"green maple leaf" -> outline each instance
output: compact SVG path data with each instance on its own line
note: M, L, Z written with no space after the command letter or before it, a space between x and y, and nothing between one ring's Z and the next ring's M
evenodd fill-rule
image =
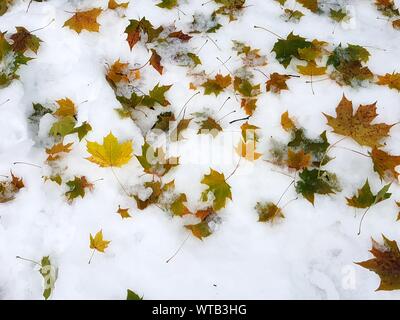
M329 15L331 19L337 22L340 22L344 20L348 17L347 14L346 10L342 9L334 10L335 9L330 9L330 11Z
M170 10L174 8L178 5L178 1L176 0L161 0L161 2L157 4L158 7L168 9Z
M143 296L141 297L133 291L129 289L127 291L127 296L126 300L143 300Z
M92 129L91 125L87 122L86 121L82 123L81 126L77 127L74 128L72 132L73 133L77 133L80 141L88 134L88 132L92 130Z
M57 271L52 268L54 268L51 263L49 256L44 256L46 257L43 257L40 264L41 268L40 267L39 271L42 276L44 280L44 287L43 296L47 301L51 295L51 294L54 289L57 276Z
M294 35L292 31L285 39L279 39L275 44L272 50L276 55L276 59L286 68L290 63L293 57L300 58L298 50L311 47L312 43L308 41L304 38L300 36Z
M337 191L339 191L336 175L323 170L314 169L310 170L305 168L299 175L300 181L297 182L296 187L296 192L303 195L309 202L314 203L315 194L319 194L324 195L333 194Z
M72 116L66 116L55 122L52 126L49 133L53 136L59 136L64 137L69 134L72 133L75 127L76 121L74 117Z
M143 101L142 99L142 104L147 107L152 108L157 104L158 104L164 107L170 105L169 101L165 98L165 93L173 86L171 85L159 86L159 84L157 84L149 93L149 95L144 96Z
M213 206L213 210L217 211L225 207L227 199L232 199L231 189L230 185L226 181L224 175L210 168L210 172L208 175L204 175L203 179L201 181L202 184L206 184L208 187L204 192L203 190L201 197L203 201L208 201L208 196L209 192L213 193L214 197Z
M86 178L87 177L81 176L83 177L76 177L72 180L68 181L66 184L69 188L69 190L65 194L67 198L71 201L78 197L84 198L85 194L85 189L88 188L90 189L94 186L88 182Z
M371 191L369 183L368 178L362 188L358 190L357 195L355 195L351 198L346 198L348 205L353 207L360 208L368 208L374 205L391 197L391 193L386 192L390 189L391 184L386 185L380 189L378 193L374 195Z
M330 145L331 144L327 141L326 132L321 133L318 139L310 139L306 136L303 128L296 128L292 134L292 140L288 143L288 147L290 147L296 151L302 150L306 153L311 153L313 156L313 164L319 166L322 160L324 165L332 159L325 155Z

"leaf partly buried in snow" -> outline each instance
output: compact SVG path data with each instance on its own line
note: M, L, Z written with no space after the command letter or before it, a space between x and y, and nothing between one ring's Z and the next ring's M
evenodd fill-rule
M226 182L224 174L222 174L210 168L210 172L208 175L204 175L203 180L202 178L201 183L206 185L209 187L203 191L201 197L203 201L208 201L209 195L209 191L214 195L213 206L213 210L217 211L225 207L227 199L232 199L231 189L230 185Z

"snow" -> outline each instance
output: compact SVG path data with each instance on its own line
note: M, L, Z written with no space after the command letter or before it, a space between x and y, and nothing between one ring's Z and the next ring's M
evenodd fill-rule
M214 5L201 6L202 1L181 1L181 9L186 15L157 8L155 0L134 0L124 14L108 10L99 17L100 33L78 33L62 26L75 10L106 6L107 1L50 0L42 3L33 3L26 13L28 1L18 1L0 20L0 30L13 32L15 26L25 26L29 31L55 21L35 34L43 40L36 58L20 69L20 79L0 91L0 107L0 174L7 175L10 170L23 178L26 186L13 201L0 205L0 299L42 299L42 278L33 264L16 259L16 255L36 260L48 255L59 270L52 299L125 299L128 288L150 299L400 299L400 291L377 291L379 276L352 263L370 259L371 236L380 242L382 232L389 238L400 241L395 200L400 201L399 184L391 186L392 198L375 206L364 221L363 232L357 236L360 213L346 205L345 199L369 179L373 191L383 186L369 160L342 149L332 149L333 160L326 168L339 176L343 190L330 197L316 197L315 208L302 197L284 208L285 219L274 225L259 223L254 207L258 201L277 201L291 180L280 173L281 169L261 160L251 163L242 162L237 171L229 180L233 198L219 214L220 220L211 236L201 241L191 236L171 263L165 262L180 246L189 233L183 226L191 218L173 218L154 205L141 212L133 200L126 196L110 170L88 162L85 140L80 143L75 136L67 137L66 142L74 142L74 150L60 162L65 177L86 176L91 181L98 180L93 191L69 204L64 197L65 187L43 182L42 176L49 174L44 148L51 122L47 115L41 122L39 132L34 131L27 120L32 111L32 102L51 104L56 100L68 97L78 105L78 122L88 121L93 129L85 139L99 142L111 131L121 141L132 138L135 154L140 154L143 138L141 129L129 119L121 119L114 110L120 106L105 78L106 63L110 64L117 60L140 66L148 60L148 53L141 44L130 51L124 32L129 20L145 17L155 25L169 25L175 20L178 29L188 30L194 12L212 13ZM399 68L400 34L384 21L376 19L379 14L370 2L362 0L348 1L354 19L347 24L335 26L328 18L303 10L306 14L299 23L287 23L282 19L280 6L274 1L248 0L248 6L238 20L224 26L215 34L210 35L220 50L209 41L199 54L206 73L227 72L216 58L224 61L232 56L226 67L234 71L241 64L232 49L232 39L245 42L268 56L269 64L263 69L265 73L286 72L271 53L276 37L252 26L262 26L283 36L292 31L306 38L324 40L334 44L351 43L366 46L371 53L370 68L376 74L390 73ZM322 112L333 115L343 93L356 105L378 102L379 122L395 123L400 119L400 93L387 87L371 85L361 88L340 87L330 80L314 83L315 96L304 78L288 80L290 90L278 95L263 92L250 123L261 127L259 150L267 159L272 137L285 142L287 135L280 127L280 115L287 110L306 129L309 136L315 137L328 128ZM187 139L170 147L173 152L181 157L181 165L169 172L167 181L174 179L177 191L187 193L189 209L199 209L199 197L204 188L200 181L210 167L229 176L238 162L232 151L240 134L240 122L229 125L230 120L245 116L237 101L232 97L218 115L222 116L233 110L238 111L222 121L224 132L219 138L196 135L195 127L183 134ZM193 93L187 88L190 81L186 68L165 63L165 73L162 77L152 68L145 68L143 88L148 90L159 82L163 85L174 84L167 96L176 115ZM138 190L145 180L140 164L133 158L129 164L115 171L122 184L129 190ZM217 97L198 95L189 103L188 112L200 112L208 108L216 113L229 95L228 91ZM89 233L94 234L101 229L111 243L104 254L96 253L90 265ZM392 154L400 154L400 126L394 126L385 148ZM132 218L123 220L116 212L118 206L129 208ZM207 38L199 34L190 41L194 48L200 48ZM340 146L368 152L347 138ZM285 196L283 204L297 196L293 188ZM265 83L265 77L256 73L254 83ZM17 160L42 166L13 165ZM328 132L331 144L341 138ZM140 197L146 197L146 190L140 190Z

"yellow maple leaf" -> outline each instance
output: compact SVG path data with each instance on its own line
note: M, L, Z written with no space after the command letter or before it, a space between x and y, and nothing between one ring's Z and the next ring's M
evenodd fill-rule
M59 107L54 114L55 115L61 117L71 116L75 116L76 112L76 108L74 102L68 98L64 98L66 99L61 99L55 102L59 105Z
M129 218L132 216L129 213L129 208L121 208L119 205L117 212L121 217L122 219Z
M60 153L68 153L72 150L71 147L74 144L72 143L65 144L62 142L59 143L54 145L50 148L48 148L47 147L46 152L48 155L47 161L53 161L59 159L60 155Z
M129 4L129 0L128 2L118 3L114 0L109 0L108 4L108 8L112 10L114 10L120 8L126 9L128 6Z
M390 129L393 125L389 125L384 123L372 124L371 123L377 116L376 107L376 103L369 105L360 105L355 114L353 116L353 104L344 95L336 110L336 118L324 113L324 114L327 119L327 124L333 128L335 133L353 138L358 144L371 147L377 147L381 146L380 140L388 136Z
M115 136L110 132L107 136L103 138L103 144L87 141L87 150L91 155L91 157L85 158L88 160L99 165L101 167L121 167L127 163L128 163L132 156L133 149L131 140L124 142L120 144Z
M104 251L108 246L111 241L103 240L103 237L102 230L98 231L94 237L90 233L90 249L93 249L98 251L104 253Z
M288 111L285 111L281 116L281 125L283 129L287 132L289 132L294 129L296 128L296 126L294 122L290 117Z
M400 90L400 73L394 73L390 74L388 73L384 76L378 76L378 79L377 84L382 85L387 85L389 88L398 90L399 92Z
M306 66L299 65L297 66L299 73L303 75L314 76L318 76L326 74L327 67L318 67L314 61L309 61Z
M76 12L73 17L68 20L64 23L64 27L68 27L74 30L79 34L82 30L86 30L92 32L99 32L100 25L97 21L98 16L102 13L102 9L98 8L94 8L88 11Z

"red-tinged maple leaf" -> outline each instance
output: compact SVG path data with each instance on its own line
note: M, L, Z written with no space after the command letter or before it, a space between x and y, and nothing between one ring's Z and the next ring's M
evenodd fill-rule
M384 241L383 245L379 244L372 238L372 248L370 251L375 258L365 261L356 263L357 264L376 273L380 277L381 281L379 287L375 290L396 290L400 289L400 252L397 244L395 240L390 240L383 235L382 236Z

